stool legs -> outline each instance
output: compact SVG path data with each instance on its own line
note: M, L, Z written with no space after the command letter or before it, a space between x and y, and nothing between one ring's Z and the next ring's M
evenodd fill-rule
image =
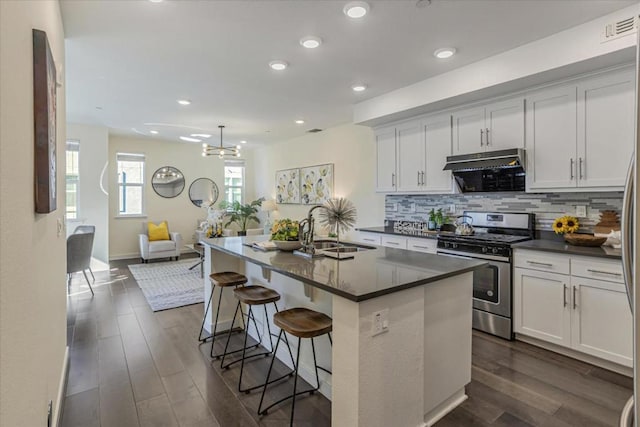
M198 340L202 343L212 337L212 335L207 337L202 338L203 329L204 331L204 326L209 309L213 298L213 293L216 285L212 285L212 288L205 312L203 318L200 331Z

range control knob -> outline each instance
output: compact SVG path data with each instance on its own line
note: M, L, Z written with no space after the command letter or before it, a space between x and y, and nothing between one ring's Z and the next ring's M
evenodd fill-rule
M486 246L484 247L482 247L482 251L483 253L487 253L488 249Z
M458 244L454 243L453 242L452 246L454 249L458 248Z
M444 242L444 246L445 248L449 248L450 245L449 242Z
M499 250L497 249L499 248L493 248L492 251L493 254L497 254Z

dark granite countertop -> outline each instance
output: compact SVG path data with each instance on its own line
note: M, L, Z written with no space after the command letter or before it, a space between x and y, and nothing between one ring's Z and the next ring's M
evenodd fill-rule
M603 246L599 247L587 247L571 245L567 244L564 240L548 239L543 238L541 239L531 240L514 244L511 247L515 249L526 249L550 252L561 253L569 255L575 255L588 256L613 259L621 259L621 250Z
M473 271L485 265L485 261L461 259L392 248L379 247L356 253L354 259L338 260L326 257L317 258L312 260L283 251L261 251L246 245L255 242L267 240L268 236L249 236L208 239L201 239L202 243L214 249L240 258L336 295L358 302Z
M377 227L356 228L357 231L368 232L401 236L406 237L411 237L426 238L437 239L438 231L412 232L402 232L394 231L393 227L379 226Z

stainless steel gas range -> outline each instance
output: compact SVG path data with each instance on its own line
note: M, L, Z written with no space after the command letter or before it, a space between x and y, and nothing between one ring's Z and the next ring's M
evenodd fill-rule
M535 215L526 213L470 212L463 213L471 218L475 234L463 236L452 233L442 233L438 235L437 254L456 257L481 259L488 261L488 266L473 273L473 328L480 330L508 339L513 339L512 312L512 243L533 239L535 234Z

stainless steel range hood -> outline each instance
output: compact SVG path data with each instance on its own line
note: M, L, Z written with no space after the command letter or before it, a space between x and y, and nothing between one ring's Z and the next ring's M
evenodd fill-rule
M509 149L503 150L453 156L447 156L447 162L443 170L450 170L455 173L456 172L473 171L491 169L489 170L500 169L515 168L524 171L525 167L524 149Z

